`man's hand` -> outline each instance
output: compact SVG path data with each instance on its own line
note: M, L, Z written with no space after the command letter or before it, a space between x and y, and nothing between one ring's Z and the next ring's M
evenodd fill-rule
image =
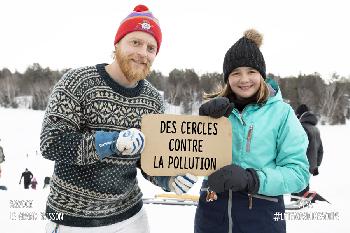
M195 176L191 174L188 173L184 176L178 176L173 179L170 180L170 190L175 193L180 195L181 194L187 193L192 186L198 181L198 178Z
M139 130L135 128L129 128L131 129L121 131L117 140L116 141L116 150L117 150L123 155L134 155L142 152L144 148L145 142L145 137L143 133Z

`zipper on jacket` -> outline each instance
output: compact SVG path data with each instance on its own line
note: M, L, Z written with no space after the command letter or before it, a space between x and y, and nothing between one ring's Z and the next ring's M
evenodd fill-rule
M250 125L247 137L246 150L246 152L250 152L250 147L252 135L253 129L253 125Z
M262 195L256 194L254 194L248 193L248 206L249 210L251 210L253 205L253 197L256 198L269 201L278 203L278 198L270 197Z
M233 225L232 209L232 192L234 192L230 189L229 188L229 193L228 208L228 219L229 221L228 228L229 226L228 233L232 233Z
M236 108L236 110L238 113L241 121L244 126L246 125L246 124L243 118L243 115L245 111L248 107L248 106L253 105L251 106L255 105L251 103L247 105L246 105L240 113Z
M252 194L248 193L248 207L250 211L252 208Z
M246 124L243 118L243 110L240 114L239 112L239 116L241 121L244 126L246 125Z
M278 198L266 196L264 195L255 194L251 194L252 197L260 199L269 201L278 203L278 201L279 203Z

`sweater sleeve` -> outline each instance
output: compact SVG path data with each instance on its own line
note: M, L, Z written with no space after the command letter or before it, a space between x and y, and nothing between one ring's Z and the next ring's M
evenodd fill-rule
M75 73L67 72L55 86L49 100L43 121L40 139L40 146L41 152L44 158L58 162L74 164L80 165L91 164L100 160L96 153L95 144L95 138L93 133L88 133L82 129L83 122L82 109L78 100L78 98L72 90L71 86L71 82Z
M164 191L169 192L170 192L169 182L172 177L173 176L151 176L144 172L141 168L141 164L140 159L137 164L137 166L141 171L142 176L147 180L151 182L153 184L162 188Z
M149 181L153 184L160 187L165 191L170 192L169 183L169 182L172 177L173 176L151 176L144 172L141 167L141 163L140 160L137 164L137 166L141 171L141 173L145 179ZM156 93L157 111L153 112L156 114L164 114L165 110L164 103L164 101L161 95L160 95L157 90ZM146 140L148 140L147 137Z
M290 107L283 122L279 129L276 147L277 145L276 167L267 167L257 171L260 182L259 193L261 194L273 196L291 193L299 192L305 188L308 184L310 175L309 174L309 165L306 154L308 143L307 135Z

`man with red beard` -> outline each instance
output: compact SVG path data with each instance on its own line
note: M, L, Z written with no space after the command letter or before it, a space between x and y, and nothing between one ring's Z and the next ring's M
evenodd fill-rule
M149 233L149 229L147 217L142 201L142 194L137 182L137 168L140 168L140 156L145 144L145 138L140 129L142 115L153 113L164 114L164 105L162 97L156 89L145 79L158 52L162 41L162 36L158 21L145 5L138 5L121 23L116 34L114 42L115 49L114 60L111 64L102 64L69 70L55 86L50 97L43 123L41 134L41 151L44 158L55 161L55 166L50 185L50 192L46 207L46 215L49 221L46 227L46 232L90 232ZM198 179L191 175L172 177L152 177L142 172L145 178L166 191L172 191L180 194L188 191Z

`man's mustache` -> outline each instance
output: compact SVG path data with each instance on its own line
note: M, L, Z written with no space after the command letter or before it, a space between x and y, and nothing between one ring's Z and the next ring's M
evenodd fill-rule
M143 64L144 64L148 67L152 66L151 65L151 63L149 59L140 57L135 57L137 58L133 57L130 57L129 60L132 60L138 63Z

